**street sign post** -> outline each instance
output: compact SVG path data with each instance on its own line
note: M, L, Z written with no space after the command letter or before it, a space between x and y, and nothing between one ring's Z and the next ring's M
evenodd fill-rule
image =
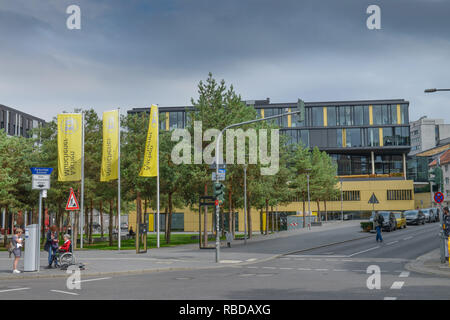
M41 232L42 210L42 198L47 196L46 192L50 187L50 176L54 168L36 167L30 168L32 175L32 189L40 190L39 197L39 208L38 221L37 228L38 226L37 235L37 241L38 245L36 247L36 256L39 257L40 253L40 249L39 245L41 237ZM38 272L40 269L40 261L38 258L36 263L37 263L36 267Z
M434 196L434 198L435 202L439 204L443 202L444 198L444 197L443 193L439 192L436 192Z
M80 210L80 208L77 200L74 193L73 189L71 187L69 198L65 209L70 211L73 210Z
M226 177L226 169L218 169L218 177L216 180L216 172L212 172L212 181L216 181L217 180L221 181L225 181Z

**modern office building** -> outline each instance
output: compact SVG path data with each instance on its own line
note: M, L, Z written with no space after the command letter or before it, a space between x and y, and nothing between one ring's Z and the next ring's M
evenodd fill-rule
M355 218L367 218L371 213L373 206L367 202L374 193L380 203L375 205L375 210L405 210L414 208L414 189L412 180L407 180L406 157L410 150L409 102L402 99L389 100L342 101L320 102L305 102L305 120L299 123L297 115L291 115L273 120L280 128L280 133L287 135L290 143L300 142L305 146L311 148L317 147L321 150L327 152L337 164L337 176L342 183L343 199L342 209L346 215ZM285 103L272 103L268 99L262 100L246 101L247 105L255 108L261 118L288 112L297 107L297 102ZM160 126L162 130L170 130L185 127L187 119L185 111L192 107L160 107L159 111L166 117ZM278 211L288 214L299 214L303 208L302 203L295 201L288 205L278 207ZM328 217L341 217L341 200L327 202ZM194 231L199 222L184 211L185 231ZM132 113L148 112L149 108L135 108L127 112ZM243 230L243 220L239 211L239 230ZM318 211L317 204L311 203L313 213ZM259 230L260 226L255 223L254 229ZM260 222L259 216L252 221ZM321 213L325 208L319 207Z
M423 115L419 120L410 122L411 142L411 150L409 155L412 156L435 147L443 142L440 142L450 138L450 124L444 124L444 119L430 119Z
M30 130L37 127L42 126L45 122L44 120L28 114L6 106L0 104L0 129L4 130L7 134L13 136L17 136L30 137Z

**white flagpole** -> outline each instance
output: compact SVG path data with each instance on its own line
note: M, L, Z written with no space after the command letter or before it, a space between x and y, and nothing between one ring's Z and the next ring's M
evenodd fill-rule
M159 114L159 106L157 109L157 115L158 119L157 126L157 248L161 247L160 246L160 194L159 165Z
M118 222L119 226L118 239L118 250L120 250L121 246L121 191L120 184L121 180L120 165L120 142L121 144L120 137L121 139L120 130L120 108L118 108Z
M82 149L81 170L81 206L80 215L81 213L80 220L80 227L81 231L80 233L81 237L80 242L80 248L83 248L83 237L84 217L84 150L85 130L85 124L84 126L85 115L83 111L82 113ZM77 241L76 238L75 241Z

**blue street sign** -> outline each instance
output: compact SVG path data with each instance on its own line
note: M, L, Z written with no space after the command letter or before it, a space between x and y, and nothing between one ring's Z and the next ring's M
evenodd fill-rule
M35 167L30 168L30 169L33 175L50 175L52 173L53 169L54 168L47 168Z
M443 202L444 198L444 195L440 192L436 192L434 196L434 199L436 203L440 203Z

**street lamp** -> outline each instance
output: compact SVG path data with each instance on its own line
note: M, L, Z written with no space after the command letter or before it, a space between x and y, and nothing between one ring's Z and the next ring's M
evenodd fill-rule
M296 111L268 117L238 123L230 125L221 130L221 131L217 137L215 156L216 172L216 183L219 183L219 156L220 150L219 152L220 141L223 134L228 129L248 124L265 121L290 115L295 114L302 112L302 109ZM216 259L216 263L220 263L220 243L219 226L220 206L216 205Z
M445 257L446 253L445 250L446 240L447 240L443 231L443 215L442 204L439 204L441 210L440 211L440 231L439 235L441 239L440 244L440 257L441 263L445 263L446 261ZM432 88L430 89L425 89L424 92L427 93L433 93L439 91L450 91L450 89L440 89ZM440 157L438 157L437 160L437 168L440 168ZM442 192L442 184L438 184L438 191ZM433 192L431 188L430 193L432 193Z

